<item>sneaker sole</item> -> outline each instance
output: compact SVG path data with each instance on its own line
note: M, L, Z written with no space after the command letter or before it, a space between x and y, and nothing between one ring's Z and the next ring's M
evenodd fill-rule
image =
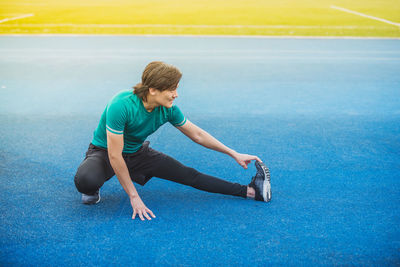
M264 178L263 187L263 197L265 202L269 202L271 199L272 198L270 180L270 173L268 168L265 164L261 162L257 162L256 166L259 171L263 171L265 179Z
M95 201L95 204L99 203L101 199L100 192L99 195L99 199L98 199L96 203Z
M82 204L89 205L93 205L99 203L101 199L100 192L99 193L99 197L97 201L92 203L90 202L82 202Z

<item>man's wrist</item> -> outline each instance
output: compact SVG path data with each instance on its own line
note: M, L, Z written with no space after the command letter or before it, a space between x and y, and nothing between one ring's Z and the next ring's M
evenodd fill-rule
M130 194L129 197L130 199L134 199L139 198L139 195L137 194Z
M238 154L239 153L234 150L230 149L229 149L227 153L228 155L235 159Z

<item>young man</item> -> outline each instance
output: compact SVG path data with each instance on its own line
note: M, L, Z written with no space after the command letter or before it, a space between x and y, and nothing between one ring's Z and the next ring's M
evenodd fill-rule
M132 220L138 215L141 220L155 218L153 212L145 206L138 194L132 181L144 186L152 177L158 177L186 185L209 192L252 198L259 201L270 201L271 197L270 178L269 170L257 156L239 153L227 147L205 131L186 119L178 107L172 103L178 97L177 88L182 75L176 67L165 63L156 61L147 65L142 76L142 82L134 86L134 91L130 90L119 92L110 100L103 113L91 143L86 153L86 157L80 165L74 179L77 190L82 193L82 203L87 204L97 204L100 200L100 187L115 174L129 197L133 211ZM245 169L252 160L256 160L257 172L248 186L230 182L201 173L194 169L186 166L168 156L149 147L149 142L144 140L166 122L170 123L195 142L210 149L224 153L232 157Z

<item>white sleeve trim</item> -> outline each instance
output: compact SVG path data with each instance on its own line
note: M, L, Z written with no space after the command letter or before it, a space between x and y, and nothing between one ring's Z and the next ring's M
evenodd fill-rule
M108 130L113 133L119 134L123 134L123 131L120 131L113 129L107 125L106 126L107 130Z

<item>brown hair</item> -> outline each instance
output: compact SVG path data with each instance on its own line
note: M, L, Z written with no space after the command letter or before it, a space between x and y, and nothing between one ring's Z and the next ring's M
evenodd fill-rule
M182 76L182 74L179 69L169 64L159 61L155 61L148 64L143 72L142 77L142 82L135 85L133 93L137 95L140 98L145 101L150 88L154 88L160 91L169 90L175 90Z

